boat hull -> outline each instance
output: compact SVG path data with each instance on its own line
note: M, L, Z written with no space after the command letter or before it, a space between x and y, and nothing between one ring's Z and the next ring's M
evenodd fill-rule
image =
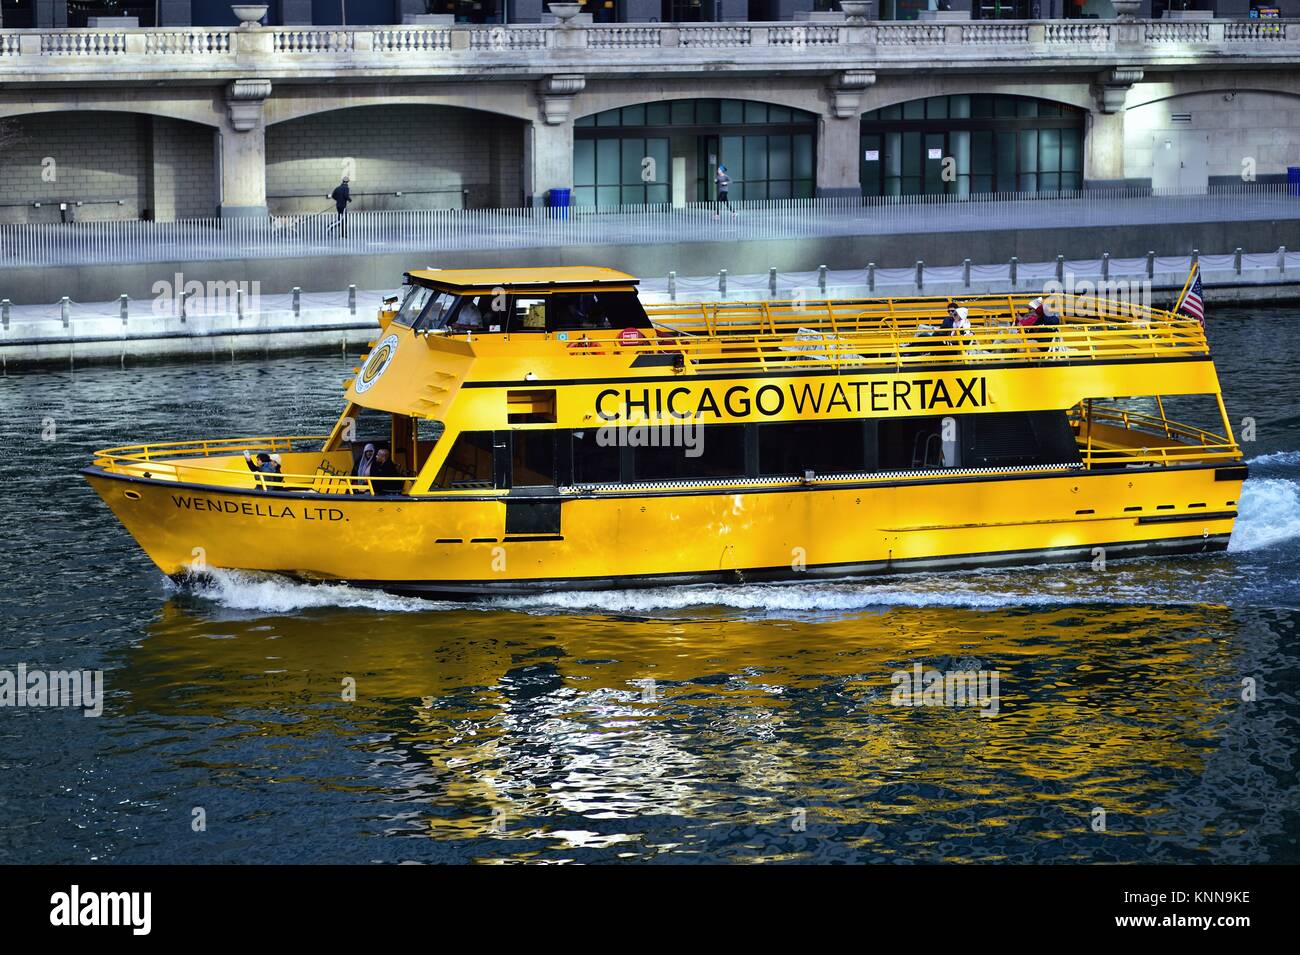
M1118 559L1135 556L1204 553L1227 547L1246 469L1236 465L981 475L936 473L848 484L746 488L742 490L659 489L584 496L379 497L248 490L124 476L89 467L82 473L158 567L173 578L217 568L275 573L310 581L339 581L406 594L465 597L558 590L833 578L961 568ZM551 506L557 520L550 532L509 533L508 505Z

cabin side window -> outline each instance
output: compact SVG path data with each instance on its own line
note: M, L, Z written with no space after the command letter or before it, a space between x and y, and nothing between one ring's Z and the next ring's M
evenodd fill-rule
M881 419L878 423L878 469L884 471L941 469L958 465L956 453L959 425L955 417L926 416L918 417ZM945 434L945 421L949 421L950 434Z
M701 427L651 427L622 429L622 437L631 453L632 465L632 480L640 482L746 477L746 425L710 425Z
M572 484L593 484L616 483L620 480L620 448L608 439L608 430L595 428L574 430L572 434Z
M475 431L458 434L431 487L440 489L491 488L495 484L493 431Z
M868 469L867 448L867 429L873 426L869 421L846 421L775 423L757 425L759 476L802 476L810 471L817 475L861 472Z
M1075 463L1081 459L1067 412L1062 411L988 413L966 416L963 421L963 463L975 467L1000 467L1056 463Z
M548 428L512 431L511 487L555 486L556 482L556 451L557 431Z

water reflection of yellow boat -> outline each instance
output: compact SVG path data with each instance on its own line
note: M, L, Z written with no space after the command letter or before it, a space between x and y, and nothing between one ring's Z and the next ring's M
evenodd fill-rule
M808 806L814 825L914 827L920 819L945 819L957 836L953 857L1008 849L1017 840L1057 843L1088 835L1092 807L1108 808L1114 837L1140 829L1146 816L1167 812L1169 792L1223 759L1213 744L1234 712L1240 665L1230 636L1239 628L1231 610L1213 607L1079 606L994 613L948 608L901 608L825 621L618 619L596 615L550 617L464 611L400 615L401 626L375 627L373 612L321 610L276 619L214 620L168 603L139 645L121 651L124 665L112 677L129 710L163 720L226 721L277 755L275 775L289 785L341 786L379 801L388 785L400 793L391 824L446 840L492 835L499 813L507 814L507 834L563 843L581 830L608 838L652 830L657 818L692 819L692 825L760 826L788 834L790 807ZM890 673L919 659L937 666L976 665L1002 671L1002 710L995 720L970 710L912 709L890 705ZM317 738L339 741L373 762L373 776L315 780L296 766L319 758ZM1075 821L1071 831L1017 831L1023 819L1057 815ZM228 760L237 741L222 735L215 759ZM908 858L937 849L901 838ZM209 758L187 746L177 756L187 764ZM347 678L355 680L355 701L341 699ZM367 805L365 827L373 828L378 802ZM864 836L857 851L880 849Z
M105 449L83 473L158 566L170 576L210 567L279 572L308 580L342 580L418 594L471 594L675 583L832 577L942 567L1086 559L1222 549L1229 539L1244 473L1202 327L1191 319L1144 307L1070 299L1057 325L1025 328L1013 321L1025 296L970 297L970 328L943 329L944 302L928 299L642 307L632 278L602 268L411 272L405 297L347 387L346 406L329 435L211 440ZM1215 419L1206 427L1170 420L1166 401L1203 395ZM250 473L243 452L279 453L280 473ZM391 454L395 475L363 462L367 444Z

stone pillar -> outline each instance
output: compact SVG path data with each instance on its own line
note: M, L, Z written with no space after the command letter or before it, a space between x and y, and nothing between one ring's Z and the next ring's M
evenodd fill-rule
M263 116L263 103L272 90L270 80L236 80L227 87L228 115L219 132L219 216L267 216L265 157L265 124Z
M815 193L818 197L829 196L854 196L861 195L860 168L858 157L860 138L860 122L856 115L850 118L839 118L833 115L824 115L819 118L816 148L816 178Z
M554 125L542 120L533 122L525 130L524 157L524 200L527 205L540 206L545 205L548 189L572 189L573 151L573 124L568 120Z
M1087 122L1084 179L1087 187L1101 187L1122 185L1124 180L1124 112L1105 113L1098 111L1090 111Z
M1142 80L1144 73L1140 70L1115 68L1100 75L1093 89L1096 107L1089 112L1085 134L1085 159L1084 178L1086 188L1125 185L1124 164L1124 114L1126 97L1133 84Z
M829 109L819 118L816 151L816 184L815 191L817 196L855 196L861 193L859 154L860 142L860 107L863 90L874 84L876 78L874 72L863 70L845 70L833 77L828 87Z

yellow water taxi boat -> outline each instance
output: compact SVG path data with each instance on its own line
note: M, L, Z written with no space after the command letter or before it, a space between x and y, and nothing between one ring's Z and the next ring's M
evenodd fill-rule
M1056 324L1018 325L1029 295L968 296L955 328L944 327L948 301L937 298L643 305L632 277L606 268L411 271L400 304L381 314L381 332L346 385L345 405L329 434L200 440L102 449L82 473L161 570L175 577L216 567L374 586L401 593L472 596L545 590L825 578L943 568L1218 551L1227 545L1246 468L1232 432L1202 326L1184 316L1105 298L1059 298ZM277 455L279 464L256 465L257 454Z

